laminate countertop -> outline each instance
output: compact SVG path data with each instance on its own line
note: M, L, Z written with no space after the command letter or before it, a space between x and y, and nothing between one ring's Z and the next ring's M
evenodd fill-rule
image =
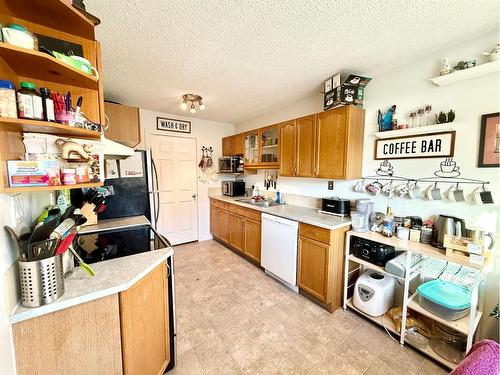
M91 265L95 272L95 276L91 277L80 267L75 267L71 274L65 278L65 292L61 298L49 304L33 308L27 308L19 305L9 319L11 324L16 323L70 307L114 294L128 289L135 284L173 254L173 249L160 249L100 262Z
M258 206L238 201L238 199L245 199L245 197L230 197L222 195L210 195L210 199L215 199L266 213L272 215L312 225L331 230L339 229L340 228L351 225L351 220L350 216L346 217L339 217L323 213L319 213L317 209L306 207L290 205L277 205L268 207Z

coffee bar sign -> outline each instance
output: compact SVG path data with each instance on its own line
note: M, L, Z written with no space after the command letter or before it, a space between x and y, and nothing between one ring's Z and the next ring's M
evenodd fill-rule
M157 117L157 129L160 130L176 132L185 133L191 133L191 121L186 121L167 118Z
M408 136L380 139L376 139L375 156L375 160L394 159L427 158L448 157L454 156L455 135L455 131L442 132L427 134L412 135Z

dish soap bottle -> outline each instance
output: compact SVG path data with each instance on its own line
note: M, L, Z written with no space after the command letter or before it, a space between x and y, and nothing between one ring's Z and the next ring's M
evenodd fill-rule
M392 210L392 208L388 206L387 208L387 212L383 221L382 228L382 235L386 236L387 237L392 237L394 233L394 216Z

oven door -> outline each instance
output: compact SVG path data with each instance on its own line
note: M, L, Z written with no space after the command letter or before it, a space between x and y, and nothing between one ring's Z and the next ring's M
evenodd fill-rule
M221 157L223 158L219 158L219 172L227 173L231 173L233 172L232 165L232 158L228 157Z

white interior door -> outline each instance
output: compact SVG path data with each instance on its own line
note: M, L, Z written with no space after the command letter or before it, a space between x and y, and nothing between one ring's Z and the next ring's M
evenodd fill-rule
M197 180L196 139L156 135L151 135L151 148L152 158L156 166L158 177L158 195L157 202L159 209L157 229L174 245L198 240Z

